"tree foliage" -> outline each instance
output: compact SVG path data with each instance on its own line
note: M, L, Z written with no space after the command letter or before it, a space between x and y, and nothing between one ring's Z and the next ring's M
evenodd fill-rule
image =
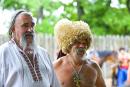
M119 4L118 6L124 5L124 7L116 7L116 8L111 6L112 0L74 0L71 2L67 4L60 2L62 1L56 0L16 0L2 0L1 3L2 8L5 9L15 9L13 10L24 8L22 9L26 9L32 11L36 18L37 18L37 22L36 31L40 33L46 33L53 34L53 28L55 24L59 19L63 18L67 18L73 20L83 20L87 22L90 26L92 31L95 35L109 35L107 34L129 35L130 29L130 0L119 0ZM58 16L54 15L54 14L58 8L63 7L64 11L60 16Z

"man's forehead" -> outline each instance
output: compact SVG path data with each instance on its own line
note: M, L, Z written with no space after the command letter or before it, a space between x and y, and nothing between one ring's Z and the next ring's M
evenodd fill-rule
M28 16L32 17L32 14L29 12L22 12L17 16Z

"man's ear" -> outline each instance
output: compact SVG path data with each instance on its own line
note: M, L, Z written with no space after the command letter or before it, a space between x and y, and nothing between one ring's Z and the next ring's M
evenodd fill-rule
M11 32L11 37L14 37L15 32L15 28L13 27L11 31L12 33Z
M15 30L14 25L12 28L12 31L14 34Z

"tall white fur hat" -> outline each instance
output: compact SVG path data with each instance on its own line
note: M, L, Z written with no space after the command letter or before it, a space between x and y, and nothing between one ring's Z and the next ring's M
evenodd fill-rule
M86 40L87 44L87 50L90 46L92 41L92 35L88 24L82 21L71 21L67 19L61 19L61 20L57 22L54 28L54 32L56 40L58 44L58 46L63 52L64 53L66 54L70 52L71 47L76 41L81 40Z

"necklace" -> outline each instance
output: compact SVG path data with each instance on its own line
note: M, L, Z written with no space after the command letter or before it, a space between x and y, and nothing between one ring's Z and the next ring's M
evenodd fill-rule
M74 71L73 78L73 80L76 85L76 87L80 87L81 80L80 75L80 73L82 69L84 63L83 63L78 71L74 68L74 65L70 62Z

